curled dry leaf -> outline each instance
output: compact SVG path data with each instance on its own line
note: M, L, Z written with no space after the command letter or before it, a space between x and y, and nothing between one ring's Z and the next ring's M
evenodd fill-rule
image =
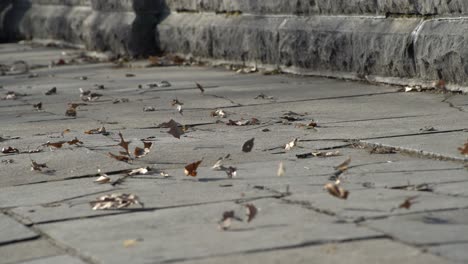
M284 175L286 171L286 169L283 163L284 162L280 162L278 167L277 176L280 177L284 176Z
M468 156L468 142L466 142L463 147L459 147L458 149L462 155Z
M106 174L102 174L102 176L101 174L99 178L98 176L98 180L97 178L94 182L101 184L107 183L110 182L110 176L109 178Z
M42 102L40 102L36 104L33 104L33 108L38 111L42 110Z
M211 116L214 117L226 118L227 114L221 109L217 109L217 110L211 112Z
M349 158L340 164L334 167L335 170L343 172L347 170L349 165L351 162L351 157L349 157Z
M256 99L262 99L271 100L275 100L275 98L271 96L268 96L262 93L261 93L255 97L253 98Z
M230 228L231 226L232 220L240 221L244 221L242 219L236 216L234 211L224 211L221 219L218 223L218 226L220 230L226 230Z
M45 93L45 95L49 95L56 94L57 93L57 89L58 88L54 87L52 88Z
M298 128L313 129L319 125L314 121L313 120L307 123L299 123L295 124L295 127Z
M196 82L195 83L197 87L201 92L202 93L204 93L205 90L204 90L203 86Z
M249 120L236 120L238 121L229 120L226 124L226 125L233 126L243 126L252 125L256 125L260 124L260 121L256 118L252 118Z
M82 104L70 103L69 102L65 115L68 116L72 117L76 117L77 113L76 109L78 109L76 108Z
M110 134L106 131L105 127L101 127L99 128L91 129L83 132L86 134L91 134L89 135L97 134L101 134L106 135Z
M105 195L97 198L95 201L90 202L91 207L92 205L92 210L96 210L117 209L124 208L134 204L138 204L144 207L144 205L135 194L127 194L123 193L123 194L114 193L114 194Z
M151 106L145 106L143 109L144 112L151 112L156 111L155 107Z
M252 151L254 144L254 138L251 138L253 139L248 140L244 143L242 147L242 151L247 153Z
M71 130L67 128L68 129L66 129L61 132L61 136L64 137L65 134L71 132Z
M290 150L296 146L297 146L298 138L294 138L291 142L287 143L284 148L286 150Z
M252 204L245 204L246 211L247 221L248 223L252 221L255 217L256 216L258 211L256 207Z
M19 153L20 151L16 148L9 146L8 147L4 148L6 147L2 148L2 153L7 154L15 153Z
M149 153L151 148L153 144L152 142L142 142L144 143L144 147L143 148L137 147L135 148L134 153L135 158L140 158L148 154Z
M131 170L128 174L130 176L139 174L142 175L146 174L150 171L148 167L143 167L145 168L140 168Z
M76 138L78 137L76 137L72 140L66 142L70 145L80 145L78 144L82 145L84 143Z
M36 161L32 160L31 161L31 171L42 171L43 168L48 168L46 164L47 163L37 163Z
M337 183L327 183L324 187L328 192L331 195L341 199L347 199L347 198L349 195L349 191L346 190L339 186L339 182Z
M408 197L405 201L398 206L398 208L400 208L411 209L409 208L413 205L412 204L416 203L415 199L419 196L411 196L413 197Z
M160 126L163 127L167 127L171 129L167 132L173 136L178 139L180 139L181 135L182 135L185 133L181 127L183 126L171 119L169 122L161 124Z
M185 175L188 176L196 177L197 175L197 169L200 164L201 164L202 160L200 160L193 163L186 165L184 171Z
M42 145L44 146L56 148L62 148L63 144L67 143L66 141L52 142L47 141L49 142L46 143Z
M125 141L121 132L119 132L120 142L118 145L125 149L125 151L126 155L130 156L129 149L129 145L130 141Z
M130 161L130 157L128 156L120 155L116 155L110 152L108 152L108 155L113 158L119 161L128 162Z

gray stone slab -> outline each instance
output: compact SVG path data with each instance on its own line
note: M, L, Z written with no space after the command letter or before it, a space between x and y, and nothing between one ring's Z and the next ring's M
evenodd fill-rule
M454 244L467 244L467 232L468 232L466 216L468 211L464 209L455 210L435 212L428 212L419 214L415 214L403 216L397 216L375 221L366 221L365 225L385 233L392 237L409 244L424 246L438 246ZM450 254L448 249L446 257L449 258Z
M416 263L420 264L427 263L451 263L451 262L439 257L430 254L424 253L419 249L415 248L386 239L377 239L379 240L357 241L342 243L333 243L287 250L260 252L242 255L239 254L219 257L203 258L199 260L190 260L186 262L191 264L200 263L259 263L261 262L274 263L338 263L344 260L348 263L376 263L389 264L397 262L402 263Z
M44 239L36 239L36 240L20 242L4 245L0 247L0 253L2 256L0 263L4 264L11 263L18 263L24 261L29 261L34 259L53 256L58 255L64 252Z
M0 216L0 225L1 231L0 244L6 244L24 240L33 239L39 236L39 235L29 229L22 224L14 220L8 216L2 213Z
M407 137L399 137L365 140L362 142L366 142L386 146L399 148L406 151L417 154L421 154L429 156L440 157L447 157L459 160L468 160L458 150L458 148L463 146L466 141L468 134L467 132L454 132L452 133L429 134Z
M132 168L132 166L124 162L120 162L113 159L108 156L80 147L69 148L65 145L64 149L59 149L51 151L47 150L43 152L35 154L24 154L3 156L2 159L12 159L14 163L2 164L2 169L4 172L0 178L1 186L7 186L27 184L49 181L53 181L76 177L96 174L99 168L104 172L111 171L118 171ZM44 170L43 173L31 170L31 158L39 163L46 163L51 172Z
M439 255L451 260L457 263L464 263L468 260L468 255L466 249L468 245L468 243L462 243L458 244L450 244L442 245L438 246L428 247L428 251L433 254Z
M293 206L279 204L274 200L268 199L254 202L261 210L258 216L249 224L233 223L232 232L222 232L217 229L217 222L223 211L239 208L238 204L228 203L164 210L148 213L118 216L113 216L97 219L40 225L39 228L55 239L77 249L85 255L98 259L104 263L135 261L142 262L156 262L182 260L188 260L193 258L246 252L254 250L262 250L307 243L377 237L381 234L352 225L332 223L328 217ZM133 247L123 249L123 242L129 239L138 239ZM109 250L111 249L122 248L122 250ZM130 256L127 251L133 252ZM225 245L228 240L229 246Z
M67 255L59 255L61 256L56 256L44 258L40 258L22 262L20 263L27 264L39 264L58 263L56 264L63 263L78 264L82 264L87 263L78 258Z

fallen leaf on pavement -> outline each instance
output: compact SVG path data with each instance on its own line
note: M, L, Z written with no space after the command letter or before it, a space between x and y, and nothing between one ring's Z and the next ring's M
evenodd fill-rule
M111 181L110 177L107 177L109 176L103 173L102 174L100 169L98 169L98 173L100 174L100 177L93 182L95 182L101 184L107 183Z
M204 93L205 90L204 90L203 86L196 82L195 83L197 87L201 92L202 93Z
M408 197L405 201L398 206L398 208L401 208L410 209L411 206L415 203L417 202L413 200L415 200L418 196L411 196L413 197Z
M142 175L147 174L149 172L149 168L147 167L143 167L145 168L140 168L131 170L128 174L129 176L130 174L130 176L139 174Z
M299 123L295 124L295 127L298 128L313 129L319 125L314 121L312 121L308 123Z
M33 107L34 109L39 111L42 110L42 102L40 102L36 104L33 104Z
M153 144L152 142L143 142L144 146L143 148L137 147L135 148L134 153L135 158L139 158L144 156L148 154L149 153L151 148Z
M129 145L130 141L125 141L121 132L119 132L120 142L118 145L122 147L124 150L125 148L125 153L129 156L130 156L129 149Z
M99 197L94 201L90 202L91 207L92 205L92 210L96 210L117 209L124 208L134 204L138 204L144 207L144 205L135 194L127 194L123 193L123 194L114 193L112 194L106 195Z
M101 127L99 128L91 129L83 132L86 134L101 134L106 135L110 134L106 131L105 127Z
M171 129L166 133L172 134L171 135L174 137L178 139L180 139L181 135L182 135L185 133L181 127L182 125L178 123L171 119L169 122L161 124L161 127L167 127Z
M258 211L256 207L252 204L245 204L246 210L247 221L248 223L252 221L255 217L256 216Z
M462 155L468 156L468 142L466 142L463 147L459 147L458 149Z
M200 164L201 164L202 160L200 160L193 163L186 165L185 168L184 172L186 176L190 176L195 177L197 176L197 169Z
M246 152L251 152L253 148L254 144L254 138L253 138L249 140L248 140L244 143L242 147L242 151L248 153Z
M45 95L49 95L56 94L57 93L57 89L58 88L54 87L52 88L45 93Z
M275 98L271 96L268 96L262 93L261 93L255 97L253 98L256 99L262 99L271 100L275 100Z
M47 163L37 163L36 161L32 160L31 161L31 171L42 171L43 168L48 168L46 164Z
M9 146L8 147L4 148L6 147L2 148L2 153L7 154L15 153L19 153L19 150L16 148Z
M286 171L286 169L283 163L284 162L280 162L278 167L277 176L280 177L284 176L284 175Z
M216 110L212 112L211 111L211 116L214 117L226 118L227 115L226 114L222 109L218 109Z
M82 146L83 142L77 139L77 137L76 137L72 140L66 142L70 145L76 145L81 144Z
M223 213L222 218L218 223L218 228L221 230L226 230L230 228L231 226L232 220L240 221L244 221L242 219L236 216L234 211L226 211L224 212Z
M65 141L60 141L58 142L48 142L43 145L44 146L58 148L62 148L63 144L68 143Z
M128 156L120 155L116 155L110 152L108 152L108 155L113 158L119 161L129 162L130 161L130 157Z
M349 158L340 164L334 167L335 170L343 172L347 170L349 165L351 162L351 157L349 157Z
M348 195L349 195L349 191L346 190L339 186L339 184L335 183L327 183L324 187L331 195L341 199L347 199Z
M256 118L252 118L249 120L239 120L235 121L233 120L229 120L226 124L226 125L233 126L243 126L252 125L256 125L260 124L260 121Z
M297 144L298 138L294 138L291 142L287 143L284 148L286 150L290 150L296 146L297 146Z

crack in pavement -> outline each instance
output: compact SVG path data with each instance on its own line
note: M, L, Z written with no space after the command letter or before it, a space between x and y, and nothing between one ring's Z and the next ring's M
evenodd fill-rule
M458 106L456 106L451 102L448 100L454 96L453 94L451 95L449 95L444 98L441 102L442 103L447 103L451 109L452 108L453 108L461 112L465 112L466 111L462 108L464 107Z
M320 123L323 124L330 124L349 123L358 122L375 121L384 120L401 119L417 117L434 116L432 115L426 114L428 115L416 115L398 116L387 117L375 118L362 119L348 120L336 121Z

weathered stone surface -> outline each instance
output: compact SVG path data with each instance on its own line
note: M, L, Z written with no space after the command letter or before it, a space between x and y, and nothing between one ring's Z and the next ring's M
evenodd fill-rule
M24 240L32 239L38 237L39 235L29 229L20 223L14 220L1 212L0 217L0 228L1 234L0 241L0 245L19 241Z
M30 261L34 259L42 258L47 257L58 255L64 252L44 239L35 239L37 240L19 242L0 246L0 254L2 257L0 260L0 264L17 263L24 261Z
M51 257L34 259L29 261L21 262L23 264L59 264L63 263L78 264L82 264L86 263L78 258L67 255L58 255L60 256L55 256Z

